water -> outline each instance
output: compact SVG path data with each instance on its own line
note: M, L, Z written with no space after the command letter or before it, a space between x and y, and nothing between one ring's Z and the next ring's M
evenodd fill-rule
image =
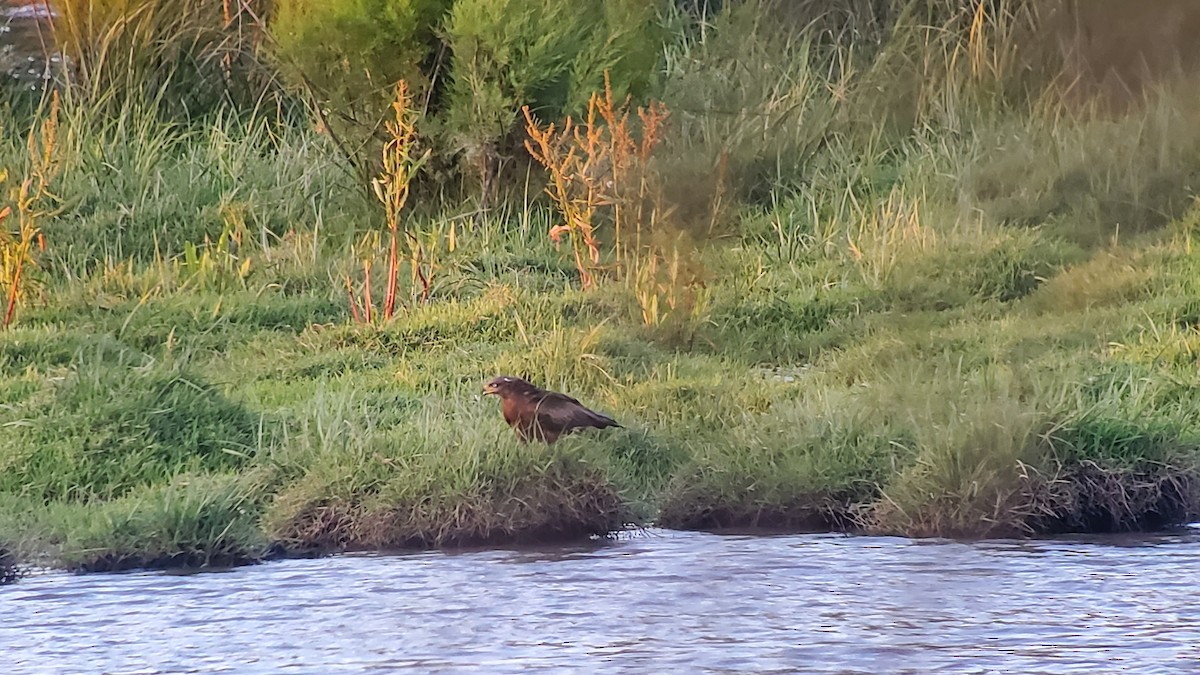
M42 0L0 0L0 86L15 86L36 89L53 76L54 69L61 59L54 47L51 30L49 5Z
M703 672L954 673L1200 672L1200 536L1193 534L1117 540L960 543L826 535L758 537L656 531L611 543L537 550L349 556L280 562L204 574L38 575L0 589L0 659L7 673L351 673L406 669L416 672Z

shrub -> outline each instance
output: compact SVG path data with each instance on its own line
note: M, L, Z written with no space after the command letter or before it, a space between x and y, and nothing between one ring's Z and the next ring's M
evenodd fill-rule
M485 189L489 187L499 144L513 131L520 107L527 105L544 117L552 119L581 109L604 82L604 74L609 72L615 97L642 93L650 82L665 36L658 17L665 3L657 0L457 0L446 22L447 42L453 53L450 72L451 82L444 127L451 150L463 153L468 165L480 170Z
M276 0L269 25L281 71L295 85L309 90L325 112L319 120L335 138L342 138L343 150L358 160L377 154L374 148L364 147L387 114L396 83L403 79L418 101L429 95L435 73L438 28L453 0Z

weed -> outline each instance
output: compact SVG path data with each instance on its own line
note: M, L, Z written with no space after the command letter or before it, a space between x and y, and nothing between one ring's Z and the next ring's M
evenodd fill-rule
M640 134L635 136L630 126L628 99L618 105L613 99L611 87L606 85L603 97L598 91L589 98L587 113L582 123L576 123L568 116L559 130L552 123L542 129L526 106L523 110L530 139L525 142L526 149L551 175L547 189L564 221L550 229L549 234L557 246L564 234L569 237L583 288L588 289L596 283L593 274L601 260L601 243L597 233L599 211L606 207L612 210L613 232L611 246L618 264L625 250L640 251L641 234L659 214L656 204L646 202L653 199L648 171L651 155L660 138L659 127L667 120L668 110L658 102L636 110L641 123ZM637 237L633 242L622 242L623 231L626 238Z
M13 189L11 199L15 207L16 233L0 229L0 288L4 289L5 308L0 328L8 328L13 321L18 303L27 293L26 269L35 265L35 245L44 253L46 245L40 222L50 214L44 212L46 200L54 198L50 187L60 168L58 156L59 96L54 91L46 118L39 127L30 131L28 138L28 174L18 188ZM4 228L4 222L14 214L13 206L4 206L0 211L0 228ZM0 170L0 189L4 186L8 176L7 171Z

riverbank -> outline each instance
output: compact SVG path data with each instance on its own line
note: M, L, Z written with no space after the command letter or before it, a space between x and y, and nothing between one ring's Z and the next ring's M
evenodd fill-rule
M238 109L181 123L135 105L115 109L66 99L55 131L53 172L36 216L46 247L34 246L14 322L0 334L0 535L20 561L81 571L230 564L335 551L574 540L648 523L678 529L759 528L928 536L983 537L1157 529L1187 522L1200 511L1200 398L1196 399L1200 264L1192 239L1200 220L1193 181L1200 171L1199 95L1188 81L1172 82L1119 112L981 99L949 75L901 128L858 118L869 98L823 99L836 83L869 91L875 80L801 84L805 72L771 72L772 90L737 97L766 111L803 102L805 114L775 119L769 136L687 111L698 87L657 92L676 113L668 121L736 144L727 194L698 191L693 180L672 201L673 226L646 233L660 245L634 266L608 247L589 269L547 234L563 217L539 192L546 179L534 165L506 183L484 213L470 197L439 198L425 185L404 215L418 261L401 266L396 316L380 321L387 270L386 219L329 134L313 121ZM615 417L625 428L568 437L552 447L519 445L480 385L499 373L521 374ZM48 108L29 145L24 127L2 129L0 166L10 167L9 188L38 168ZM702 41L672 67L719 99L721 43L706 58ZM665 157L699 161L683 135L664 142ZM823 114L833 119L818 137L801 138ZM614 223L596 220L602 240Z
M15 559L7 550L0 548L0 585L2 585L14 582L19 578L20 572Z
M949 308L897 310L857 283L794 291L796 267L773 273L757 269L759 251L724 242L707 253L709 265L728 264L711 284L713 317L696 326L691 342L636 324L636 306L623 289L588 293L572 290L551 246L499 244L500 233L475 232L489 246L473 260L460 248L463 277L442 299L405 312L385 328L348 326L338 298L314 281L306 291L279 289L271 277L242 289L166 291L157 279L135 290L100 284L48 292L49 301L1 336L5 428L0 492L15 496L4 537L56 565L83 570L253 560L281 546L287 553L548 540L605 534L626 524L655 522L671 528L761 527L945 536L1008 536L1051 532L1150 529L1182 523L1197 512L1193 329L1187 324L1193 257L1178 244L1156 237L1091 253L1061 265L1029 295L1008 301L967 296ZM526 373L617 417L626 429L568 437L552 448L517 444L493 400L478 397L480 383L498 371ZM502 256L500 280L467 275ZM1028 256L1053 248L1031 236Z

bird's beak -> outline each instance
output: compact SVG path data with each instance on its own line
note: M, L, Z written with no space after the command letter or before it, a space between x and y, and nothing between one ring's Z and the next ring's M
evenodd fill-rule
M485 385L482 391L484 396L491 395L495 395L496 393L495 389L489 385Z

